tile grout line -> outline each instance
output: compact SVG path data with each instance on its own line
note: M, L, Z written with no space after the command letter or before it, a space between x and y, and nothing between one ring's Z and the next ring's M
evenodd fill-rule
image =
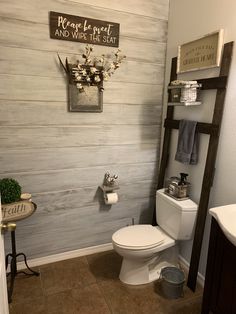
M107 300L101 288L100 287L98 280L97 282L97 277L96 279L96 283L99 290L106 304L108 309L109 309L110 313L113 314L112 308L108 301Z
M100 290L101 295L103 298L105 302L105 305L106 303L108 310L109 308L110 313L113 314L113 312L111 306L110 307L109 302L107 302L106 298L103 292L100 287L99 282L97 278L97 277L94 276L96 281L96 285L97 285L99 292ZM89 256L87 255L85 256L88 266L90 266L89 262L87 257ZM90 267L88 267L89 269L90 272Z

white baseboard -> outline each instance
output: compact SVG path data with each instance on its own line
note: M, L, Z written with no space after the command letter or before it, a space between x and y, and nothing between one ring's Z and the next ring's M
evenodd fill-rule
M179 256L179 260L181 267L182 267L188 272L190 266L189 262L180 255ZM204 287L205 278L202 274L198 272L197 281L198 284L202 287Z
M97 245L99 246L94 246L66 252L56 254L38 258L27 260L29 267L34 267L47 264L56 262L73 258L89 255L106 251L114 249L113 248L112 243L106 243L108 244ZM18 270L25 269L25 263L23 262L19 262L18 261L17 266Z

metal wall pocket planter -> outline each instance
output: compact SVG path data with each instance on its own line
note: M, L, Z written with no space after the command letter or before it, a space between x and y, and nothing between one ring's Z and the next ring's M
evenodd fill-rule
M61 59L59 55L58 56L61 65L65 71L67 75L68 85L68 110L72 112L102 112L103 108L103 81L107 81L110 76L120 67L121 61L126 57L120 55L120 50L118 49L114 54L113 60L110 54L108 58L103 55L99 57L91 57L91 52L93 51L93 47L86 45L85 52L82 54L83 62L82 64L78 59L76 64L69 63L67 57L64 64Z
M69 83L68 86L68 96L69 100L68 105L68 110L72 112L102 112L103 110L103 92L101 91L102 85L102 83L97 86L84 86L84 92L82 93L80 92L74 83Z
M103 112L103 81L101 75L101 67L96 67L96 72L94 67L83 65L79 71L78 66L69 64L70 73L68 83L68 110L72 112Z
M81 65L69 64L66 59L66 64L68 80L68 110L71 112L103 112L103 80L101 76L101 67L94 67L87 65Z

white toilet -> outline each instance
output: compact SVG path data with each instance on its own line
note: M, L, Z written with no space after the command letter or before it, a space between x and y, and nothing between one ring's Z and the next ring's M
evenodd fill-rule
M164 189L156 191L156 214L158 226L146 225L134 225L122 228L113 234L112 239L114 250L123 257L122 265L119 278L122 282L133 285L145 284L153 281L159 278L161 269L163 267L171 265L177 265L178 261L178 250L176 245L176 240L188 240L192 238L197 210L197 204L190 199L178 201L170 197L164 193Z

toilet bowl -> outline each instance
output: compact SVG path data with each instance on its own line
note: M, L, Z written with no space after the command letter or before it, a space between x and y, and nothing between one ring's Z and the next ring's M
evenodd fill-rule
M173 252L177 249L168 252L168 260L166 257L166 250L174 246L176 242L162 230L158 227L154 227L150 225L135 225L122 228L113 234L112 239L114 250L123 257L121 269L119 277L122 282L133 285L145 284L153 281L159 278L161 269L163 266L176 265L178 261L175 257L178 255Z
M191 239L195 221L197 209L197 204L190 200L177 201L166 195L163 189L158 191L156 199L157 205L156 215L159 226L145 225L133 225L122 228L114 233L112 237L113 248L117 253L123 257L121 269L119 277L121 281L127 284L136 285L145 284L158 279L162 268L168 266L178 265L178 248L176 244L176 240L187 240Z

